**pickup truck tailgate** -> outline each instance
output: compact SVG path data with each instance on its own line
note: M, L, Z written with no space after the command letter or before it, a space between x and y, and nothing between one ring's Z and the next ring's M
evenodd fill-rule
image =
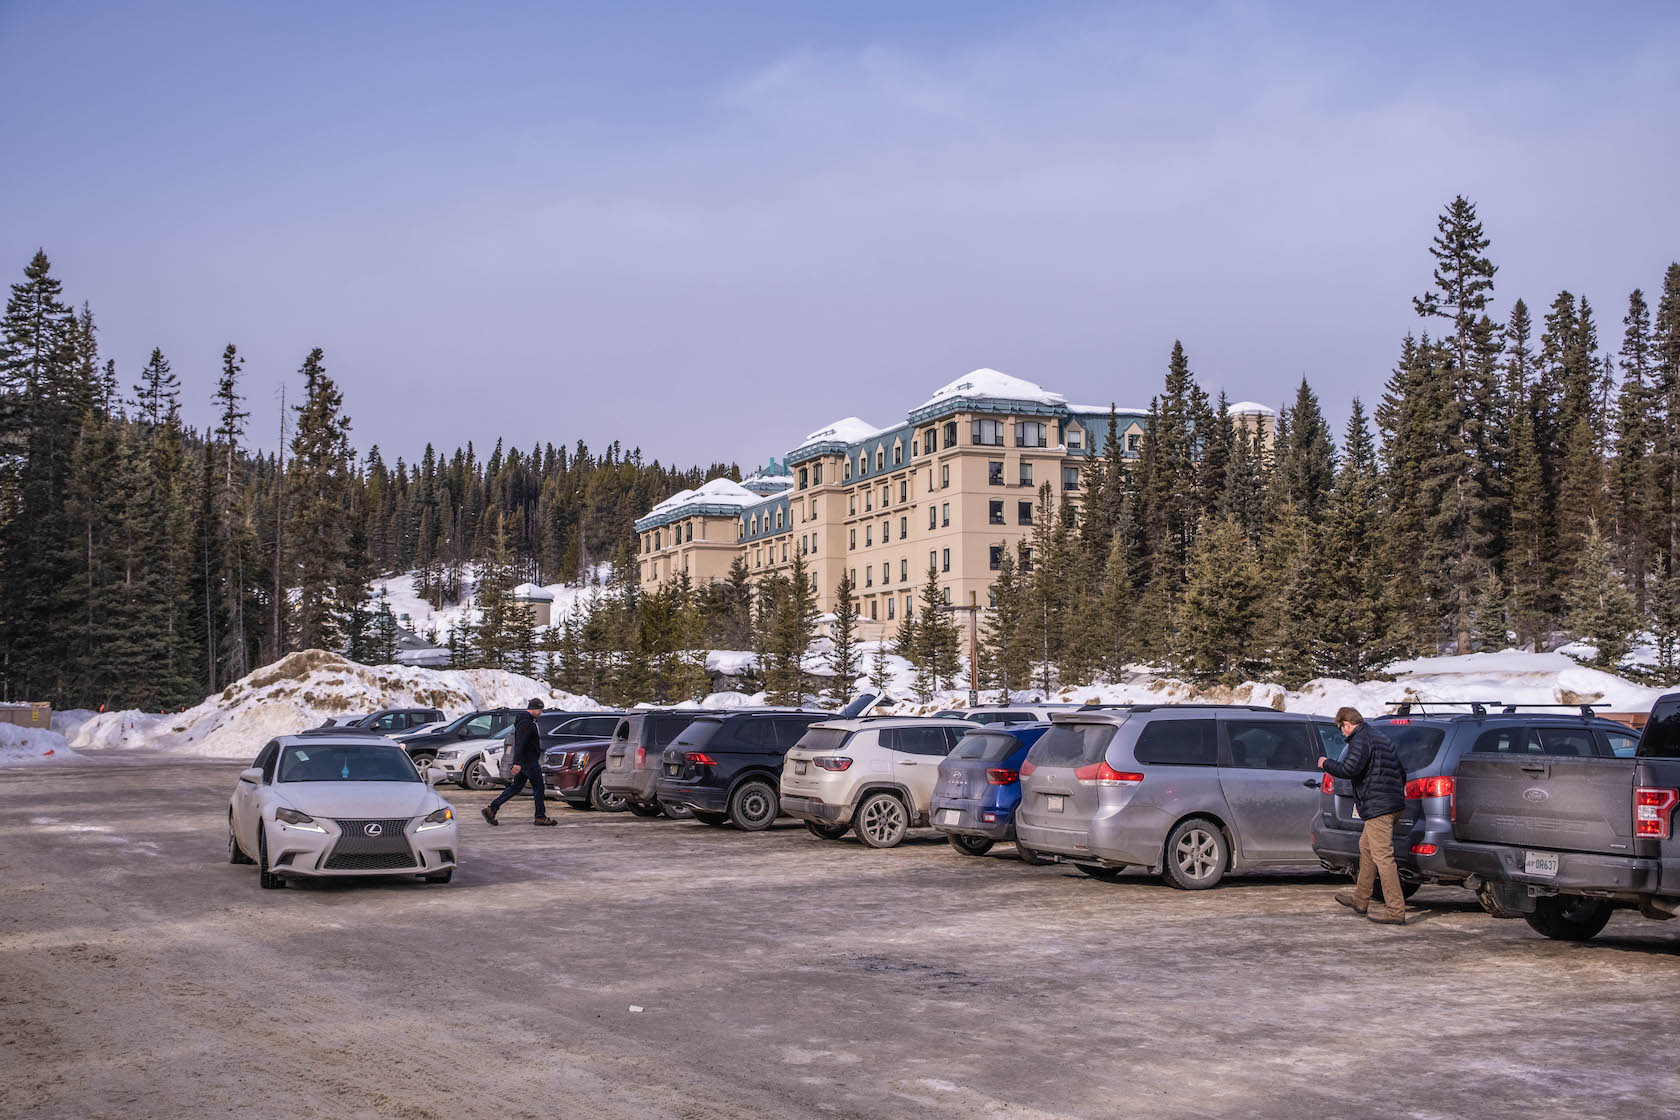
M1535 755L1467 755L1460 760L1456 776L1453 831L1457 840L1551 850L1611 854L1635 854L1631 806L1636 764L1632 759Z

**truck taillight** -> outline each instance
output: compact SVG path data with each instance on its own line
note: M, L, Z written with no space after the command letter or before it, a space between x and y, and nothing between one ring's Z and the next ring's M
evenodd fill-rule
M816 766L827 771L836 772L842 772L848 769L853 761L850 757L838 756L819 756L811 760Z
M1410 780L1405 784L1404 795L1407 800L1414 800L1433 797L1452 797L1454 793L1454 779L1449 776L1438 776Z
M1092 765L1077 768L1074 772L1074 778L1082 784L1091 784L1107 786L1136 785L1143 780L1144 774L1136 772L1119 772L1110 767L1105 760Z
M1018 781L1020 775L1017 770L1005 768L989 768L986 772L987 779L990 784L1007 785Z
M704 752L686 752L683 757L687 763L698 765L711 766L716 765L716 760L711 756Z
M1671 819L1676 804L1680 799L1680 790L1655 787L1637 787L1634 792L1634 832L1636 836L1668 840L1671 834Z
M1334 777L1327 772L1322 775L1320 785L1321 793L1327 795L1333 794L1334 790Z

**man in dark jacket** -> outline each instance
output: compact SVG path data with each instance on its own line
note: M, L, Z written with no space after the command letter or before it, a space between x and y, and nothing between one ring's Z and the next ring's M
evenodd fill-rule
M531 699L527 711L515 719L510 743L512 780L506 789L481 811L487 823L498 826L497 812L504 803L515 795L528 783L531 787L535 812L535 824L539 826L555 826L557 822L546 815L544 803L544 785L540 765L541 744L536 718L545 709L541 699Z
M1319 766L1332 777L1352 780L1358 813L1363 820L1358 878L1354 890L1337 892L1336 901L1377 923L1404 925L1405 904L1393 849L1394 829L1404 807L1406 774L1390 739L1366 724L1355 708L1342 707L1335 720L1348 745L1340 759L1319 758ZM1374 884L1380 878L1385 909L1378 911L1370 909Z

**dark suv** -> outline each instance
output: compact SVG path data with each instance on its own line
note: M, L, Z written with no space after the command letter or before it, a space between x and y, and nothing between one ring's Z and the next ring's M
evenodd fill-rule
M541 752L546 766L546 756L552 751L565 749L575 744L607 741L625 712L610 710L584 713L568 712L545 712L538 717L537 722ZM504 750L498 758L496 776L504 783L511 781L511 752Z
M507 728L524 709L499 708L469 712L432 731L396 736L397 740L423 774L443 746L469 740L492 738Z
M1403 886L1409 895L1424 883L1463 885L1470 871L1449 861L1446 846L1453 838L1453 817L1458 768L1462 759L1479 754L1503 755L1515 750L1525 755L1633 757L1639 735L1624 724L1596 716L1587 707L1568 713L1519 710L1524 706L1479 702L1458 705L1472 709L1467 712L1442 711L1443 705L1402 704L1394 714L1373 718L1369 724L1393 741L1407 777L1405 807L1394 831L1395 855ZM1320 810L1313 827L1313 849L1325 868L1357 875L1361 829L1350 780L1321 778Z
M391 708L372 713L348 725L353 728L377 731L382 734L393 735L434 723L440 723L445 719L444 712L435 708Z
M812 724L834 717L827 713L758 711L700 715L664 750L655 789L660 803L689 807L696 820L713 827L731 823L746 831L766 830L780 814L779 783L784 756Z

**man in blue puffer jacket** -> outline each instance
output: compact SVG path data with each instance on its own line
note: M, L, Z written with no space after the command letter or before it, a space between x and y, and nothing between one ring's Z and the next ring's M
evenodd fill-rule
M1335 720L1348 745L1340 759L1319 758L1319 766L1333 777L1352 780L1358 813L1364 822L1361 835L1359 872L1354 891L1337 892L1336 901L1380 924L1405 925L1405 904L1393 849L1394 829L1404 807L1406 774L1390 739L1364 723L1361 713L1349 706L1338 710ZM1373 888L1380 875L1385 909L1381 911L1370 910Z

